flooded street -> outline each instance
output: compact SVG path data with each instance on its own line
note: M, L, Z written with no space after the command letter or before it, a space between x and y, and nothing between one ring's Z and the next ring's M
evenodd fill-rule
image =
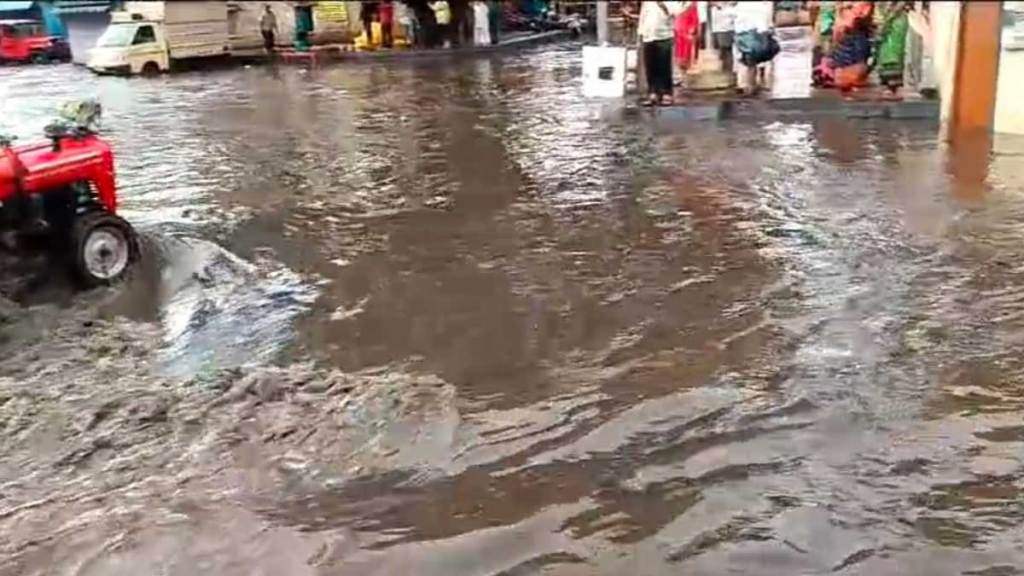
M681 123L580 99L579 47L569 44L507 56L298 69L251 67L140 79L102 78L69 66L0 68L0 127L31 141L67 99L96 96L104 107L103 133L115 147L123 214L145 236L147 263L125 287L75 294L55 280L0 313L0 575L391 575L946 574L1009 575L1024 569L1024 141L997 140L991 158L971 147L948 151L930 122L847 120Z

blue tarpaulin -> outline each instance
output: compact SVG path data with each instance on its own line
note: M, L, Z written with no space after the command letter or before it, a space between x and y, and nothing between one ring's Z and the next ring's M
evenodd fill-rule
M44 3L41 7L41 15L48 32L52 36L57 36L66 39L67 35L66 29L60 17L51 5Z

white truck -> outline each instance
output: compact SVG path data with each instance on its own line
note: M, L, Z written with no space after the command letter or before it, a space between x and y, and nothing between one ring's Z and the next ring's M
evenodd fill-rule
M231 54L228 24L228 3L219 1L125 1L122 10L112 13L111 22L88 55L87 66L95 72L113 74L156 74L170 70L177 63L199 58L223 57Z

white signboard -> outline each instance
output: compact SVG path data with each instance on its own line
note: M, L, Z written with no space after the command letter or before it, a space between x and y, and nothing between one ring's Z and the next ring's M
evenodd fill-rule
M1020 1L1005 1L1003 4L1003 24L1001 42L1003 50L1024 50L1024 2Z

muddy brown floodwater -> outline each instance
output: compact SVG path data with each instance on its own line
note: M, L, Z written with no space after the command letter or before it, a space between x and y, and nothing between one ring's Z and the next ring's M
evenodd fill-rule
M835 120L672 124L579 99L578 47L555 47L503 58L330 67L319 70L245 68L142 79L99 78L67 66L0 69L0 120L24 140L38 134L57 104L75 96L96 95L105 107L105 133L115 144L125 213L147 238L147 265L128 286L78 295L46 284L0 313L0 575L512 575L817 574L1015 574L1024 567L1024 144L998 139L991 157L976 147L945 149L933 124Z

